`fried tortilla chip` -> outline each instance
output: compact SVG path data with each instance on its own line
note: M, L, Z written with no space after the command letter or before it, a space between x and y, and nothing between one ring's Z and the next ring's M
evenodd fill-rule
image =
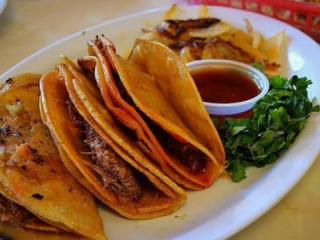
M45 223L51 225L53 229L59 229L80 234L95 239L105 239L102 227L102 223L97 211L96 205L93 198L70 174L62 163L57 150L50 136L50 133L46 126L42 123L39 108L39 83L40 75L30 74L24 74L13 78L8 79L5 84L0 87L0 175L1 193L12 201L21 206ZM38 230L47 230L41 225L33 224L33 229Z
M157 167L152 165L149 161L128 137L111 115L104 105L98 89L81 73L79 67L64 57L64 64L58 66L59 71L48 72L41 80L41 101L46 121L55 139L59 150L63 150L73 165L67 166L71 173L78 172L82 175L73 174L76 178L83 177L87 180L84 186L90 190L97 198L123 216L134 219L148 219L172 213L185 201L185 192L161 172Z
M143 29L143 34L138 38L156 41L166 45L182 58L185 63L195 60L204 59L225 59L238 61L252 65L254 62L261 62L263 72L269 76L278 75L287 71L287 52L286 54L287 37L284 31L276 34L267 39L261 34L255 30L253 25L248 19L244 19L247 31L236 27L218 19L210 24L211 19L208 7L204 5L199 5L198 18L190 19L182 19L177 12L182 10L177 5L173 5L164 15L163 20L159 25L153 28ZM189 24L196 22L203 22L204 20L208 24L199 25Z

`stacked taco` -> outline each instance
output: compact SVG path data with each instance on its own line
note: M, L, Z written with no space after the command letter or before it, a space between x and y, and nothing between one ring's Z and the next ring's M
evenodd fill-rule
M87 77L78 66L67 58L63 56L62 63L57 66L57 70L48 73L43 76L40 83L41 93L41 104L45 121L50 130L62 157L64 164L77 180L101 201L122 215L132 219L148 219L169 214L176 210L186 199L185 192L163 173L137 146L131 137L131 132L124 130L105 106L97 86Z
M183 62L175 54L162 44L145 40L137 40L128 60L118 56L114 45L102 35L87 43L89 55L78 59L78 64L63 56L55 69L41 76L36 74L24 74L8 80L0 89L0 233L20 240L24 233L33 238L33 231L39 231L39 238L48 239L58 233L66 239L80 238L105 239L101 220L98 214L93 196L123 216L133 219L148 219L170 214L179 208L186 199L186 193L180 186L196 190L208 188L223 171L225 163L225 153L218 134L205 109L195 85Z
M223 146L216 130L207 113L194 83L187 69L179 57L162 44L146 40L137 40L128 61L118 56L114 45L105 36L100 36L88 43L88 51L91 56L78 59L79 65L95 78L105 104L108 109L126 131L130 131L131 137L142 151L169 177L180 185L190 189L199 190L209 187L217 177L223 172L225 163L225 155Z
M0 87L0 189L0 235L16 239L24 239L23 234L26 233L42 232L37 239L49 239L57 233L69 239L105 239L101 220L98 214L95 202L91 194L79 184L63 165L58 152L50 136L50 132L41 120L39 108L39 84L40 74L23 74L9 79Z
M89 55L78 59L78 65L63 55L56 69L44 75L40 82L40 103L43 119L50 131L66 167L77 180L97 198L123 216L133 219L148 219L172 213L186 200L186 192L178 185L191 189L199 190L209 187L224 169L225 159L224 150L219 137L204 107L191 77L183 63L174 53L161 44L145 40L138 40L128 60L122 58L117 55L114 45L103 35L87 43Z

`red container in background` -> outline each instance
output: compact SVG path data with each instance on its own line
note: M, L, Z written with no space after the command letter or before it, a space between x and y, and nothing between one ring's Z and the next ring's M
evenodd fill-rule
M286 0L188 0L187 2L191 4L197 4L212 5L229 7L246 10L253 12L260 13L277 19L287 23L301 30L310 36L320 44L320 4L314 3L299 2Z

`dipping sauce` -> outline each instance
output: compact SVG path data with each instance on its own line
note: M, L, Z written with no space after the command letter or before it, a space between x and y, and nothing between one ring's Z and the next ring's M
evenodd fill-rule
M239 72L221 68L206 68L192 71L191 74L194 80L203 101L207 102L218 103L231 103L244 101L252 98L260 94L260 90L256 83L248 76Z

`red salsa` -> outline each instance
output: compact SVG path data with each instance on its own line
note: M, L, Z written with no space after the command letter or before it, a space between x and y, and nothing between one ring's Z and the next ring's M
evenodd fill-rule
M260 93L260 90L256 83L248 76L239 72L226 69L217 69L207 68L209 69L204 69L192 71L191 74L193 78L201 96L203 101L207 102L218 103L231 103L243 101L250 99L256 96Z

